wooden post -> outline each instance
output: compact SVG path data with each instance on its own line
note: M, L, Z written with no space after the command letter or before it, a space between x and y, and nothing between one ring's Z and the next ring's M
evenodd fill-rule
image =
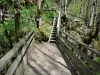
M66 15L67 11L66 13L67 9L67 0L65 0L64 7L64 12Z
M38 19L37 23L38 21L37 25L38 29L42 24L42 13L45 0L37 0L37 15L38 18L37 21Z
M18 0L16 0L14 4L15 11L14 15L15 21L15 35L16 41L19 41L19 36L20 24L19 19L20 21L20 14L18 4Z
M89 17L90 10L90 6L91 2L92 1L88 0L87 11L86 10L85 22L86 27L89 28L89 19L90 15Z
M59 10L59 15L57 25L57 33L59 37L60 26L61 24L61 7Z

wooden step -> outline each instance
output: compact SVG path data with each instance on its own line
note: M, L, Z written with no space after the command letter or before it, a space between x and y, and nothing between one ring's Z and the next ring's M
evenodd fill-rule
M56 40L56 37L51 37L51 40Z
M54 27L53 30L56 29L57 31L57 27Z
M52 32L52 35L56 35L58 33L56 32Z
M57 30L53 30L52 32L57 32Z
M57 24L55 24L52 31L49 41L51 43L55 43L56 41L57 28Z
M56 28L57 28L57 26L53 26Z
M58 32L55 30L53 30L52 33L54 32Z
M6 14L9 14L9 10L7 10L3 12Z
M55 40L50 40L50 43L55 43L57 41Z
M4 16L10 17L10 15L8 14L4 14Z
M56 35L51 35L51 37L56 37Z
M9 18L4 18L5 21L9 21L11 19Z

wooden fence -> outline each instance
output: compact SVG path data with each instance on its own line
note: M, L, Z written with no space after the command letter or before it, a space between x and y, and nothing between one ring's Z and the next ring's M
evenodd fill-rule
M64 33L66 32L60 31L59 35L61 36L58 36L57 42L61 50L65 53L69 60L76 69L79 74L82 75L93 75L94 72L100 72L100 63L96 63L98 62L94 61L94 57L100 57L100 52L98 50L94 49L83 43L74 39L73 37L68 34ZM84 52L85 51L83 50L92 52L93 56L93 58L91 58L88 54ZM80 60L77 56L78 55L81 57ZM79 47L80 45L80 49ZM70 41L71 40L73 41Z
M29 46L34 36L33 30L32 32L31 30L28 34L15 45L4 57L0 59L0 74L2 70L3 72L5 68L8 67L8 69L5 75L13 75L15 72L18 66L21 62L23 58L26 54ZM12 59L15 58L15 59L12 63ZM10 61L11 65L8 66L8 65Z

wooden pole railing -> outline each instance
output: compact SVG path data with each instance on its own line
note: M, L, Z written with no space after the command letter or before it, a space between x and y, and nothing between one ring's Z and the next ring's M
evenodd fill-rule
M68 57L70 62L72 63L79 73L81 75L93 75L93 72L100 72L100 63L98 63L95 61L94 60L94 55L98 57L100 57L100 52L98 50L94 49L87 45L75 39L70 35L62 31L60 31L59 34L60 35L57 40L57 44L58 43L60 47L67 56ZM83 50L84 48L87 52L88 50L91 51L93 54L93 60L87 53L83 52L82 48ZM81 57L83 59L79 59L78 57L76 57L77 52ZM81 48L78 47L80 44ZM71 40L73 41L70 41Z
M59 37L59 33L61 24L61 8L59 8L59 15L57 25L57 33Z
M22 60L28 49L29 46L34 36L33 31L31 31L22 39L3 58L0 59L0 72L3 71L4 68L7 66L7 65L13 57L18 53L18 55L12 64L11 64L10 68L8 70L5 75L13 75L15 71L18 66L20 64L21 60ZM18 52L19 52L19 53Z
M82 42L76 40L70 35L62 31L61 32L74 41L79 44L91 51L93 52L98 56L100 56L100 54L99 50L94 49Z

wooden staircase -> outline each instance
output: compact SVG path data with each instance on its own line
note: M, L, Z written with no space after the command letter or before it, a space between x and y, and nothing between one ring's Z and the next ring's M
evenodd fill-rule
M57 28L57 21L58 20L54 19L53 26L51 34L49 38L49 43L55 43L56 41Z
M3 21L9 21L10 19L10 13L9 9L4 10L0 9L0 22Z
M5 10L4 13L4 21L9 21L10 19L10 14L9 10Z

